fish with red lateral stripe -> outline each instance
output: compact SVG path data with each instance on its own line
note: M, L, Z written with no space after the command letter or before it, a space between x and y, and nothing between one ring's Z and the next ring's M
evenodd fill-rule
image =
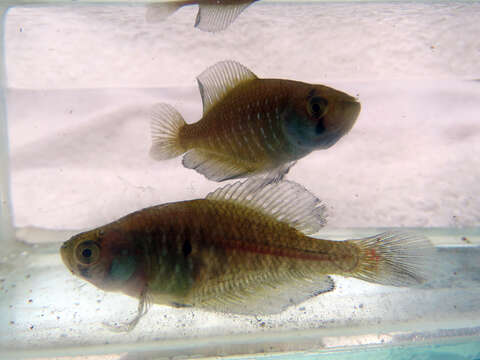
M300 185L289 181L282 181L264 186L263 181L258 179L229 184L209 194L206 198L158 205L135 212L107 225L74 236L60 248L63 261L72 273L107 291L117 291L140 299L138 315L122 329L128 330L133 328L152 303L181 307L188 306L214 311L252 315L274 314L319 294L334 290L334 283L329 274L353 277L379 284L399 286L413 286L423 282L427 273L427 265L434 248L426 238L406 233L386 233L362 239L341 241L320 240L311 236L322 228L326 220L326 210L324 204Z

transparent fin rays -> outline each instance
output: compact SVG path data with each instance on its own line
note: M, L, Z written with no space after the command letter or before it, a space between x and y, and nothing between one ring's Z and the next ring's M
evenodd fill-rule
M197 80L203 104L204 115L217 103L222 99L234 88L243 82L253 80L257 78L256 75L247 68L239 63L231 60L219 62L208 68L197 77Z
M279 221L285 222L306 234L312 234L320 230L326 224L326 208L321 201L302 186L296 183L288 181L283 181L265 185L263 179L252 179L242 182L238 182L224 186L207 195L206 199L232 201L251 208L262 211L264 213L272 216Z

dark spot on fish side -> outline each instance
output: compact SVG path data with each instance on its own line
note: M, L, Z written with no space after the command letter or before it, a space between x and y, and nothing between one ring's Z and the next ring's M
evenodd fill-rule
M192 249L190 241L187 239L186 239L183 244L182 249L183 254L186 258L192 251Z

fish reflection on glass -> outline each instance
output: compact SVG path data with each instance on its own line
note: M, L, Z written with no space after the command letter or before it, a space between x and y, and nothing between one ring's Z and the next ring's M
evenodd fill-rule
M257 0L189 0L185 1L164 1L147 5L146 21L151 22L155 22L164 20L182 6L199 4L199 8L195 22L195 26L201 30L209 32L216 32L226 29L240 14L244 9Z
M318 199L297 183L283 181L263 186L261 180L249 180L224 186L211 193L204 199L169 203L140 210L104 226L76 235L61 246L62 259L71 272L104 290L121 292L140 299L138 313L134 320L124 326L122 330L132 329L152 303L181 307L194 307L213 311L251 315L274 314L317 295L334 289L334 282L327 274L335 274L381 284L397 286L413 286L423 282L427 271L427 262L431 257L433 248L426 238L398 232L385 233L361 239L340 241L322 240L308 236L318 231L325 223L325 207Z
M329 148L351 129L360 111L360 105L353 97L327 86L310 84L296 81L276 79L259 79L248 69L237 62L223 61L207 69L197 78L200 92L203 102L203 116L198 122L187 125L182 116L172 106L165 104L158 104L153 107L151 124L152 136L152 145L150 153L154 159L163 160L184 154L183 161L184 166L195 170L211 180L218 181L259 175L263 177L266 183L280 180L294 163L314 150Z

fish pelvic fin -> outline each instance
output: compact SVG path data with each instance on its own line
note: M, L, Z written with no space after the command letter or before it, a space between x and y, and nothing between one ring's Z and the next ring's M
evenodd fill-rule
M150 151L150 156L156 160L163 160L173 158L183 154L186 150L181 145L179 141L179 135L180 131L186 124L180 113L170 105L161 103L153 106L151 114L151 127L152 145Z
M148 311L152 304L150 296L146 287L140 295L139 301L136 314L134 318L128 322L111 324L104 322L103 325L107 328L113 332L129 332L133 330L137 325L143 316L147 314Z
M207 195L207 199L233 202L260 211L266 215L274 217L278 221L284 222L295 228L305 234L313 234L320 230L326 223L327 213L325 205L317 198L302 186L294 182L288 181L273 182L265 185L264 179L250 179L242 182L238 182L224 186Z
M267 185L271 183L277 183L283 180L285 176L289 171L291 167L293 167L296 163L296 161L292 161L283 164L267 172L256 174L255 174L259 179L263 179L264 180L264 184Z
M251 4L254 0L250 1L240 1L235 4L200 4L195 23L195 27L196 27L203 31L210 32L217 32L225 29L238 17L243 10Z
M359 249L359 255L358 264L353 273L349 275L365 281L386 285L404 287L409 287L419 285L425 282L431 278L431 267L435 252L435 248L426 237L406 232L386 232L378 235L361 239L351 240Z

